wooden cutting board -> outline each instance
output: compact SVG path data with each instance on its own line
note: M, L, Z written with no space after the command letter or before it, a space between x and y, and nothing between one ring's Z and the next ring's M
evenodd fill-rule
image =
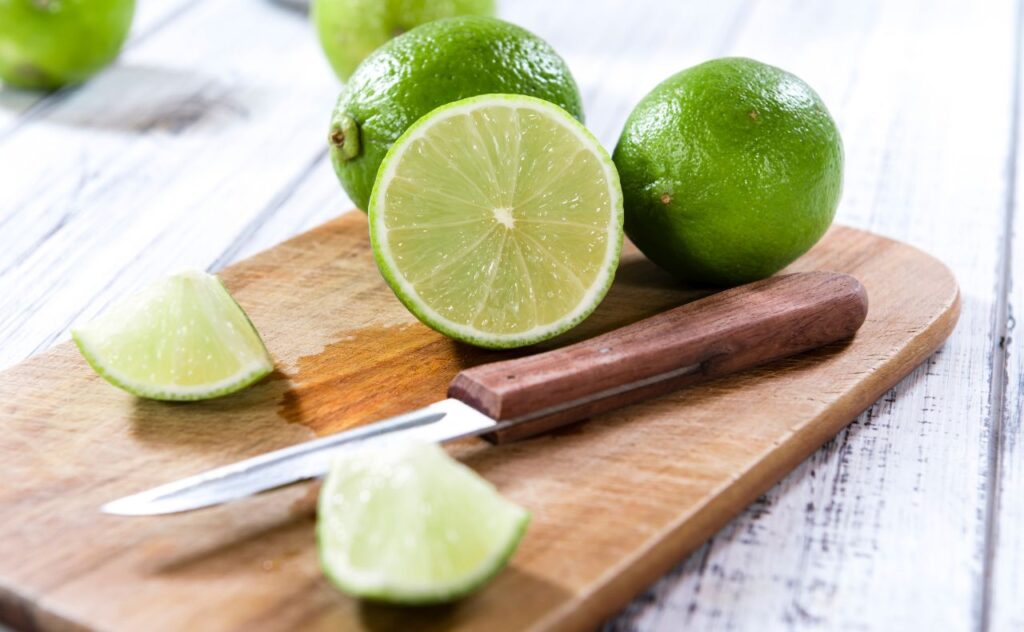
M480 593L450 607L399 609L353 601L331 588L319 572L314 541L315 484L302 485L217 508L170 517L130 518L101 515L97 508L105 501L214 466L368 422L443 398L448 381L462 368L509 356L452 342L418 323L394 298L373 266L362 213L351 213L225 270L222 277L262 333L279 366L270 378L240 394L204 403L170 404L135 399L100 380L67 342L0 375L0 619L15 627L48 630L88 628L127 630L587 629L612 614L700 544L937 349L955 325L959 309L958 286L946 266L910 246L840 226L790 269L850 272L864 284L871 300L867 321L853 341L641 404L550 435L496 448L476 439L453 446L452 452L534 513L531 525L509 568ZM700 296L680 287L627 245L615 284L603 304L582 326L545 347L589 337Z

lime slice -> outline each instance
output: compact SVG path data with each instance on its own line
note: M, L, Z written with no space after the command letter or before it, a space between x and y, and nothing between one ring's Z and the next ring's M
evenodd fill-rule
M608 154L584 127L559 107L537 98L514 95L483 95L444 105L423 117L399 138L382 162L369 204L371 239L379 269L400 300L422 322L451 337L483 347L502 348L533 344L568 330L589 315L604 297L613 279L622 242L622 195L616 170Z
M190 270L155 283L138 294L115 306L95 320L72 331L72 336L83 355L95 371L112 384L140 397L163 400L195 400L212 398L235 392L261 379L273 370L273 362L257 332L245 313L215 276Z
M506 564L524 533L530 515L525 510L503 498L492 485L450 457L437 444L379 442L347 452L334 463L319 495L317 534L321 564L328 578L340 589L354 596L396 603L419 604L443 602L463 596L484 584Z

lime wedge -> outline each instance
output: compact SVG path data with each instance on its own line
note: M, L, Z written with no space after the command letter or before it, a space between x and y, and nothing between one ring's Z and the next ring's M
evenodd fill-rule
M483 347L502 348L522 346L550 338L575 326L596 308L612 282L622 242L622 196L617 173L609 155L583 126L559 107L537 98L514 95L483 95L445 105L424 116L396 141L379 169L369 205L370 234L378 267L398 298L425 324L454 338Z
M112 384L140 397L163 400L195 400L212 398L235 392L257 381L272 371L273 362L257 332L245 313L215 276L190 270L158 281L138 294L113 307L97 319L72 331L72 336L83 355L95 371Z
M319 495L317 537L324 574L340 589L356 597L416 605L454 600L483 585L503 567L518 545L529 519L528 512L503 498L494 487L467 467L453 460L436 444L381 442L347 452L334 463Z

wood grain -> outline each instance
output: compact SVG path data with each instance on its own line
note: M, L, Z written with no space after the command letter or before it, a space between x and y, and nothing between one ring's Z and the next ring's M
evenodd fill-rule
M355 603L329 587L318 571L312 533L313 489L292 489L193 514L139 519L100 516L96 508L105 501L188 473L434 401L458 370L495 358L497 353L463 347L418 324L397 302L373 269L364 215L353 213L224 271L224 280L260 330L279 364L275 376L235 396L187 406L137 400L101 382L67 343L0 375L0 456L17 488L0 488L0 511L13 519L0 523L0 616L18 625L52 630L72 626L132 630L353 629L357 628L586 629L614 612L688 551L694 548L931 353L951 331L960 305L956 283L943 265L913 248L852 229L837 227L790 271L828 269L856 275L873 299L868 318L853 342L698 386L592 420L572 431L494 448L476 440L456 445L453 452L534 513L532 525L510 568L481 593L453 607L431 610L391 609ZM694 298L629 247L612 290L593 317L548 348L592 336Z
M739 372L852 337L867 316L868 298L862 285L850 275L818 271L778 276L726 290L649 317L632 324L554 350L469 368L457 373L447 393L501 422L516 422L514 426L495 431L484 438L498 442L519 440L714 378Z

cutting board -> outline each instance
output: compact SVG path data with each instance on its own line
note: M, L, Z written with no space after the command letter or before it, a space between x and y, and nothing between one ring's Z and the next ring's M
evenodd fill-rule
M448 381L462 368L515 355L457 344L418 323L393 296L374 268L363 214L353 212L222 271L223 279L262 333L278 365L272 376L242 393L203 403L172 404L138 400L109 386L90 371L71 344L64 343L0 375L0 620L27 629L191 630L588 629L613 614L831 437L939 347L954 327L959 309L958 286L946 266L909 245L839 226L789 270L831 270L851 273L865 285L871 302L866 323L852 341L688 389L534 439L496 447L475 439L451 446L453 453L533 513L532 523L510 566L478 594L447 607L395 608L355 601L331 588L319 572L314 539L316 483L309 483L208 510L166 517L130 518L101 515L97 508L108 500L238 459L379 419L444 397ZM627 244L615 284L595 314L576 330L538 348L557 346L623 325L702 295L678 285Z

